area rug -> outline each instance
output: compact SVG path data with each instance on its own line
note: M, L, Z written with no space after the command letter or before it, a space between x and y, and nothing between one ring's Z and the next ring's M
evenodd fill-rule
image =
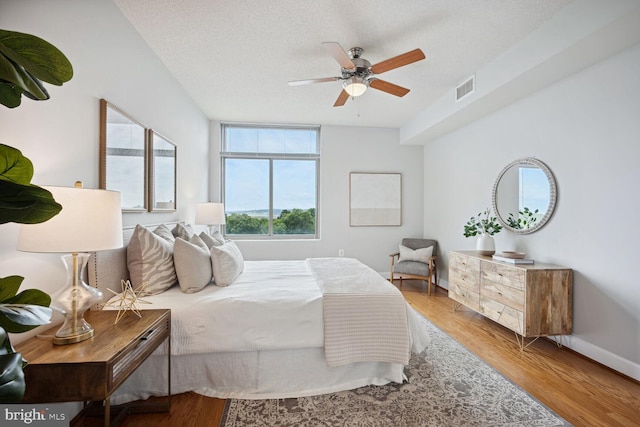
M227 401L220 427L262 426L293 427L339 426L344 427L363 427L476 426L488 427L493 426L571 426L566 421L507 379L442 331L424 319L432 339L431 344L420 355L413 355L405 371L408 380L401 384L392 383L384 386L368 386L352 390L317 396L286 399L248 400L231 399Z

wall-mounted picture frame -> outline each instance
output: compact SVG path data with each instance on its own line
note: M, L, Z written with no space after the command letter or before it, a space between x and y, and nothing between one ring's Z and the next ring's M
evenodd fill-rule
M177 146L167 138L152 129L148 129L149 153L149 212L168 211L175 211L177 208L176 204L177 190Z
M363 226L400 226L402 222L402 177L400 173L386 173L350 172L350 226L356 227Z
M148 210L148 192L147 169L148 165L147 140L147 133L144 126L125 112L104 99L100 99L100 139L99 184L100 188L121 192L121 209L126 212L142 212Z

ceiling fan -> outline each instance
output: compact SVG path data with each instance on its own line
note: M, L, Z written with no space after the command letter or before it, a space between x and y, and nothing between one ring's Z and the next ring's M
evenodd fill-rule
M288 85L293 86L324 82L341 81L343 89L335 102L334 107L343 106L350 96L356 97L361 95L370 87L400 97L405 95L411 90L377 78L376 75L425 59L425 55L419 48L380 62L374 65L362 57L363 49L358 47L351 48L347 54L338 42L323 42L322 47L341 65L341 76L303 80L289 81Z

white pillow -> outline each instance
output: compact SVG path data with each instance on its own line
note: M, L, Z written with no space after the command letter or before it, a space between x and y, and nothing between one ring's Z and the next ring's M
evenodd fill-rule
M178 237L182 238L183 240L188 241L195 233L190 225L186 224L186 225L179 223L177 223L173 229L171 231L172 235L177 238Z
M179 237L175 239L174 248L174 262L180 288L184 293L194 293L200 291L212 281L212 268L209 249L199 236L194 235L187 241Z
M418 249L414 250L401 244L399 245L400 253L399 262L406 261L416 261L424 263L428 263L433 251L433 246Z
M147 295L153 295L162 293L178 282L173 260L173 244L142 226L137 224L127 249L127 264L132 284L135 289L145 284L142 294Z
M231 241L219 246L213 246L210 251L213 274L215 285L220 286L227 286L233 282L242 272L244 267L244 261L241 253L235 242Z
M224 244L225 240L221 233L219 231L215 231L212 236L204 232L201 232L199 236L205 242L209 249L213 247L214 246L220 246Z
M152 232L169 242L172 243L175 241L175 238L168 226L164 224L161 224Z

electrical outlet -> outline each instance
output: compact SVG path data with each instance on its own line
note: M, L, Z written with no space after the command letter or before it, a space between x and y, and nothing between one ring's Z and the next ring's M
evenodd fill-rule
M338 251L338 255L339 257L343 257L344 255L344 249L339 249Z

